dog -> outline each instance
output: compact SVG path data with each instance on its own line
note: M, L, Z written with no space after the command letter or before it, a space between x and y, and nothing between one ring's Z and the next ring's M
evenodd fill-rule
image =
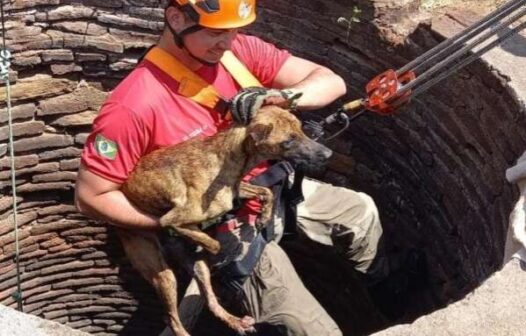
M163 228L169 228L181 236L202 247L210 253L217 254L221 248L219 242L200 230L198 224L218 217L232 209L234 198L259 198L262 204L261 215L257 224L260 229L272 216L272 192L266 188L239 181L257 164L267 160L287 160L294 164L308 168L325 163L332 154L331 150L307 137L302 131L300 121L290 112L277 106L265 106L259 110L248 126L235 126L207 138L194 138L182 143L153 151L140 160L121 190L128 199L144 212L160 217L160 223ZM170 327L177 336L189 335L178 317L176 281L174 274L166 263L156 234L132 230L117 229L124 249L132 264L149 283L153 285L167 309ZM254 331L254 319L249 316L239 318L227 312L219 303L212 289L210 271L205 261L200 258L193 266L194 275L212 313L241 335Z

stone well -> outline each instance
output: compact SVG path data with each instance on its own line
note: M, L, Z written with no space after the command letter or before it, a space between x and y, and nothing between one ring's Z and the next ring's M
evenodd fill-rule
M162 28L163 11L155 0L6 0L6 41L13 55L11 74L20 255L20 274L24 311L96 335L156 335L163 329L162 308L153 290L131 267L111 229L78 214L73 204L74 185L80 152L98 108L111 89L126 75ZM356 120L344 134L328 143L338 156L320 179L369 193L377 201L385 228L389 254L408 247L424 251L429 275L399 301L389 302L392 309L401 311L400 321L408 321L464 297L501 266L508 215L517 192L505 182L504 171L526 148L524 106L510 84L510 76L497 70L489 61L478 61L412 102L394 116L384 117L368 114ZM343 76L348 84L348 96L318 114L307 113L304 118L318 118L335 110L342 103L363 96L363 86L373 77L388 68L396 69L473 21L474 17L460 13L431 17L419 10L419 0L291 1L260 0L260 18L248 31L301 56L327 66ZM393 323L383 320L352 273L341 260L325 247L286 242L286 247L305 282L348 335L365 335ZM0 303L14 308L18 304L13 296L17 287L14 234L5 91L0 91L0 228ZM337 23L339 18L351 18L354 5L361 9L361 22L348 27ZM206 335L214 320L204 316L195 334Z

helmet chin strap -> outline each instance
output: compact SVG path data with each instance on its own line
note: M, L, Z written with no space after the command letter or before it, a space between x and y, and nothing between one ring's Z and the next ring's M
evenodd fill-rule
M189 56L201 63L208 66L215 66L218 62L209 62L193 54L186 46L184 42L184 38L185 36L203 29L205 29L201 26L197 25L197 24L184 29L181 32L177 33L170 24L166 20L166 24L170 30L173 36L175 44L180 48L184 50Z

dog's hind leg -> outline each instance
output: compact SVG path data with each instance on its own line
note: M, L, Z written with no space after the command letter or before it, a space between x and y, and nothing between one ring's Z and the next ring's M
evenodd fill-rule
M199 258L194 265L194 275L197 280L199 286L206 299L210 311L218 318L225 323L231 328L237 331L241 336L248 332L255 332L255 328L253 327L255 320L249 316L245 316L242 318L235 316L226 311L219 303L212 287L210 271L208 266L205 260Z
M181 224L181 218L188 220L187 223L196 223L205 219L203 218L196 219L191 216L182 217L180 209L176 207L171 210L160 218L160 223L162 227L170 227L178 234L187 238L201 246L214 255L218 253L220 249L220 245L218 241L212 238L200 230L197 224Z
M273 196L272 191L268 188L260 186L253 185L245 182L241 182L239 186L239 197L244 199L257 198L260 200L262 205L261 212L257 225L260 231L272 218L273 204Z
M136 232L118 229L118 233L126 253L132 265L155 289L165 306L167 311L170 325L176 336L190 336L184 327L179 317L177 303L177 288L176 279L174 274L167 264L162 254L160 245L156 235L148 232Z

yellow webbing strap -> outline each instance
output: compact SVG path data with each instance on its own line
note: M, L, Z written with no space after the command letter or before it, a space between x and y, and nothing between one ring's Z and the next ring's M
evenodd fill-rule
M230 50L226 51L221 59L221 62L226 69L232 76L236 81L242 88L255 87L262 87L262 85L259 81L246 67Z
M204 106L212 109L216 108L218 104L226 102L226 101L213 86L189 69L173 56L164 50L158 47L154 47L146 54L145 58L171 77L179 83L178 94L186 97ZM260 82L256 79L239 59L230 51L226 51L222 57L221 62L226 69L243 89L252 86L262 86Z

